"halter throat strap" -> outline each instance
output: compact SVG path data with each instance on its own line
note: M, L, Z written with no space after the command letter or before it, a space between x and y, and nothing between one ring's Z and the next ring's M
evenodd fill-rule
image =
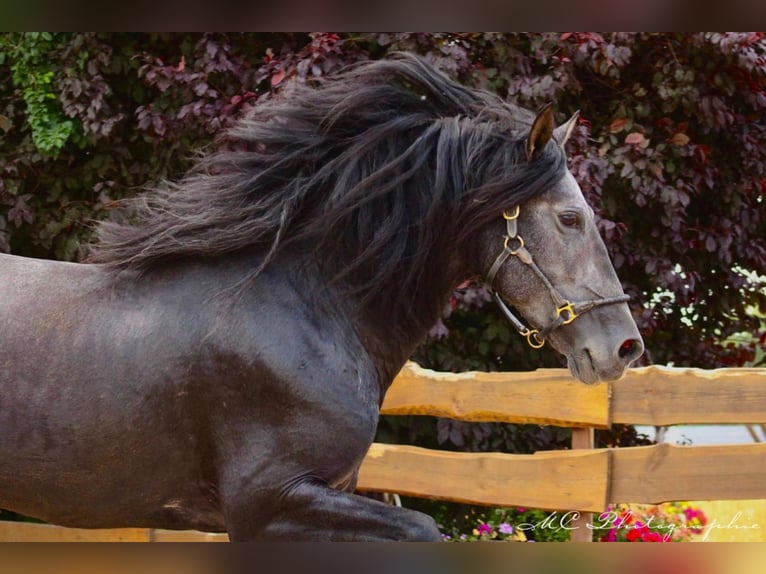
M598 298L573 303L565 299L549 280L536 263L532 255L526 248L523 240L518 231L519 206L515 207L514 213L502 212L507 226L503 249L493 263L486 277L486 283L489 287L494 299L507 319L522 336L526 337L529 344L534 348L539 348L543 346L548 335L555 330L574 321L579 316L597 307L627 302L630 297L626 294L614 297ZM517 257L533 271L547 289L556 308L556 317L546 326L540 330L528 328L511 310L493 286L498 271L511 256Z

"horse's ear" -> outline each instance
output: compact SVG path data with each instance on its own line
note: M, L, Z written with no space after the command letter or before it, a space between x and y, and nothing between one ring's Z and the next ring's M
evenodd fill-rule
M533 123L526 141L526 155L528 162L537 158L553 135L554 125L554 121L552 105L548 103L538 114Z
M563 148L570 136L579 118L579 111L576 111L569 120L554 130L553 136L559 145Z

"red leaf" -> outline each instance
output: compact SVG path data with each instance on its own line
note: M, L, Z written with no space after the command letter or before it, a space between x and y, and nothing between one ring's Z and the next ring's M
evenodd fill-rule
M703 144L695 145L695 151L698 155L700 160L703 164L707 164L709 160L709 157L711 153L711 148L708 146Z
M176 71L180 72L183 71L184 71L186 62L185 61L185 57L186 56L182 55L181 59L177 67L176 66Z
M561 41L565 41L573 35L573 33L569 32L567 33L565 33L561 34L560 39Z
M616 118L610 125L610 133L616 133L623 130L629 121L627 118Z

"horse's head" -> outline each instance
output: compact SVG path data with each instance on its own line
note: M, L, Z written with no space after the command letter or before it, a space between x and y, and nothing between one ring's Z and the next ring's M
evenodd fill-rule
M628 307L623 291L596 226L593 209L587 204L575 178L566 170L562 178L543 193L497 218L497 224L484 232L480 242L482 264L486 280L507 317L535 348L541 346L546 340L566 357L571 374L586 383L616 379L644 352L642 340ZM576 121L576 116L554 130L551 108L546 108L535 119L526 140L527 161L533 162L546 145L564 145ZM516 309L529 324L517 318L503 300Z

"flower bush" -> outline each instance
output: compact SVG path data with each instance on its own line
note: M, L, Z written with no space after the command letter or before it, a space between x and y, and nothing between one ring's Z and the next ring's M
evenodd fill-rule
M464 542L480 541L557 542L569 540L570 531L563 527L558 527L567 522L566 514L562 515L536 509L516 508L503 508L480 510L474 507L464 516L446 525L441 523L442 536L445 541Z
M519 508L496 509L484 511L473 510L459 520L441 527L445 541L465 542L476 541L566 541L570 539L571 532L578 528L589 528L593 530L593 540L599 542L677 542L688 541L703 533L708 521L705 514L687 502L672 502L659 505L626 505L610 506L602 515L596 515L584 525L574 522L580 515L576 512L552 512Z
M699 509L692 506L687 502L672 502L659 505L621 505L609 508L593 521L594 533L594 540L602 542L674 542L689 541L695 536L703 533L708 521L705 514Z

